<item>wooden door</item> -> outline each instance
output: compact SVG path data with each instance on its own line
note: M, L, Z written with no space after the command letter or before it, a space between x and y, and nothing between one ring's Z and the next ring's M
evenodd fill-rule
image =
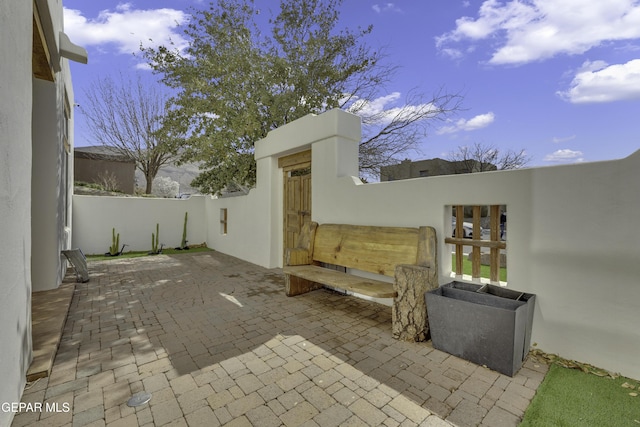
M311 221L311 173L296 174L297 171L292 171L293 176L286 177L285 189L286 193L285 198L285 248L290 248L295 247L301 230L304 224Z
M284 214L283 235L284 248L291 248L295 247L301 230L303 225L311 221L311 152L307 151L279 159L279 166L283 168L284 174L284 200L283 212Z

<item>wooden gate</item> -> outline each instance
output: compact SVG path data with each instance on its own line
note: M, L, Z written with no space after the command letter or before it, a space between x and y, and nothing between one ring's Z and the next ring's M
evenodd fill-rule
M284 177L284 204L283 208L284 214L283 234L284 244L283 248L294 248L303 225L311 220L311 151L306 151L285 157L279 159L279 167L283 167Z

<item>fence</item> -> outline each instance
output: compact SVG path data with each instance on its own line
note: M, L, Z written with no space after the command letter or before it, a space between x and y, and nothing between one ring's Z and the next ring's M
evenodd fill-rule
M640 211L640 151L622 160L522 170L411 179L400 181L363 184L356 178L360 123L357 117L335 110L319 116L308 116L272 132L256 145L258 176L257 186L246 196L192 200L189 212L189 240L197 231L212 248L266 267L282 266L283 240L283 172L278 166L277 158L310 149L312 153L312 220L317 222L388 226L434 226L438 237L438 269L441 284L452 280L451 236L452 206L508 206L509 218L508 245L509 287L538 295L533 330L533 340L542 350L592 364L636 378L640 378L637 356L640 352L640 330L636 325L640 292L635 265L640 256L640 230L630 212ZM73 241L83 249L94 241L96 230L109 234L115 220L103 212L120 212L123 227L146 227L149 243L152 224L177 221L172 227L179 231L185 207L161 200L151 209L151 202L132 199L82 198L75 196ZM222 209L226 209L226 235L220 224ZM107 243L104 237L99 237L100 249ZM489 243L500 251L502 242ZM86 219L88 211L97 216Z
M501 241L503 232L504 222L501 221L502 215L500 205L493 205L489 207L490 215L490 236L489 240L484 240L482 233L481 222L482 206L477 205L472 207L472 233L469 237L464 230L465 206L459 205L454 207L456 225L453 238L445 237L445 242L455 245L456 266L455 264L455 275L459 278L463 276L463 263L464 259L463 246L472 246L471 258L472 266L472 280L476 281L480 281L481 277L481 248L490 248L489 264L490 268L490 282L494 284L499 284L499 273L501 265L501 250L506 250L506 242ZM467 237L472 239L467 241Z

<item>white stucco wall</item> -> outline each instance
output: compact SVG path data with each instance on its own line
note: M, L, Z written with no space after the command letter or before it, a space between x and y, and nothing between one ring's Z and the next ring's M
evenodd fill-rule
M340 223L389 226L434 226L438 234L439 275L441 284L451 281L451 246L444 243L444 237L451 233L451 205L508 205L508 287L538 295L532 339L544 351L585 362L639 379L640 329L636 327L640 286L635 278L635 263L640 257L640 228L636 227L634 213L640 211L640 151L623 160L542 168L423 178L363 185L357 177L357 147L360 136L360 118L338 110L319 116L307 116L271 133L256 145L256 158L258 162L258 185L246 196L203 199L204 219L208 245L215 249L266 267L282 267L283 189L283 171L277 167L277 157L312 148L312 219L320 223ZM229 211L227 235L220 235L220 211L223 207ZM84 216L83 212L75 196L74 217ZM139 211L129 210L132 217ZM100 226L110 232L110 227Z
M73 147L73 113L74 96L68 60L59 55L59 35L63 28L63 14L61 1L38 0L37 3L49 49L55 76L54 82L33 78L32 138L33 144L32 195L32 283L34 292L57 288L61 282L66 270L66 262L60 251L69 247L71 238L71 199L72 185L73 157L64 145L65 102L69 107L67 143Z
M640 330L635 326L640 290L635 274L634 260L640 259L640 229L633 225L633 212L640 211L640 152L618 161L463 175L435 177L363 185L357 178L357 143L361 124L358 118L339 111L333 111L322 116L306 117L272 133L256 147L256 158L275 158L312 147L312 219L320 223L342 223L390 226L434 226L438 232L439 273L441 284L451 280L451 246L444 243L443 238L451 229L450 205L505 204L509 212L508 235L508 286L538 295L532 340L543 350L639 378ZM226 240L238 239L234 255L256 263L256 254L276 250L277 256L259 264L269 267L282 266L282 209L273 205L268 208L244 202L241 197L233 201L251 214L236 218L238 229L242 229L265 212L271 212L272 241L252 238L230 232ZM282 170L272 169L270 195L276 205L282 202ZM207 201L207 206L212 210L225 203L224 199Z
M159 224L160 234L160 243L172 248L181 245L185 212L188 212L187 237L189 244L199 244L205 242L206 237L204 196L193 196L188 199L167 199L132 197L106 197L73 195L73 228L72 247L79 248L86 254L102 254L108 251L112 241L112 227L120 234L120 245L127 244L125 251L138 251L151 250L152 234L156 232L156 224Z
M31 326L30 305L31 283L30 263L31 251L30 195L31 179L31 110L32 106L31 39L32 2L4 2L0 16L0 57L5 58L0 63L0 159L0 233L3 242L0 246L0 361L0 402L19 402L25 383L25 377L31 358ZM0 426L9 425L14 414L0 411Z

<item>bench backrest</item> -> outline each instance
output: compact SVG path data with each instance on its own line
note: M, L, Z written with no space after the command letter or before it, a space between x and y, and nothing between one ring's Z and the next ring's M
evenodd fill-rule
M435 253L435 233L431 227L412 228L406 227L389 227L365 226L342 224L320 224L315 230L311 256L314 261L338 265L393 277L396 265L402 264L421 265L433 267L431 259ZM433 244L429 243L433 237Z

